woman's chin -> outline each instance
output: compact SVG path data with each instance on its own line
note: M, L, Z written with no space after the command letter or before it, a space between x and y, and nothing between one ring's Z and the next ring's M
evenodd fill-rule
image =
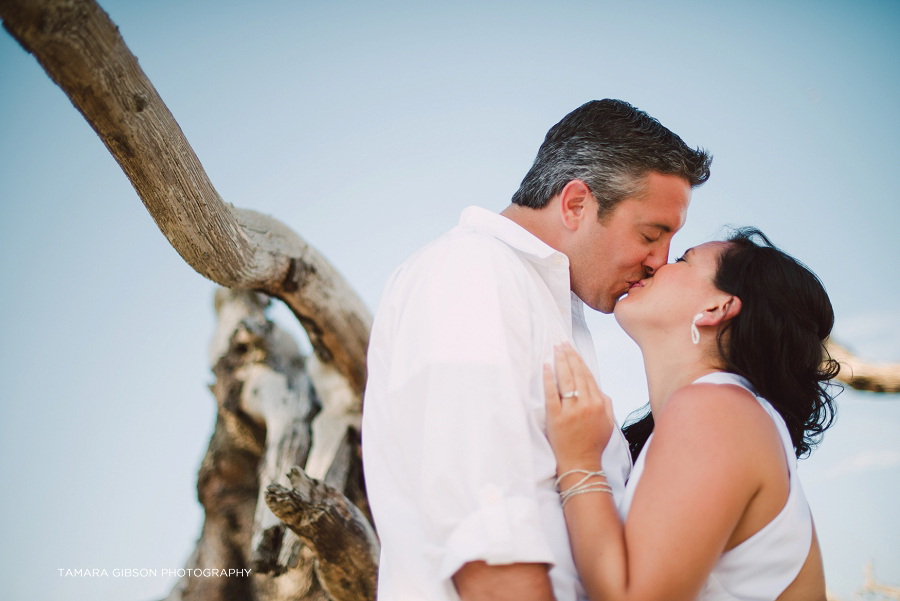
M613 314L618 314L621 307L625 305L634 300L632 296L628 291L625 294L618 298L614 307Z
M635 340L635 334L640 330L641 320L639 315L635 310L640 304L635 302L637 300L626 295L617 302L613 312L616 321L622 329L631 339Z
M628 310L627 306L629 299L627 294L617 301L613 311L613 314L618 324L625 330L625 326L623 322L627 321Z

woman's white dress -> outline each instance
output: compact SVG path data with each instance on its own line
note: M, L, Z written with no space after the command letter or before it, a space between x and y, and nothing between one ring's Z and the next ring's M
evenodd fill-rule
M797 463L790 436L783 419L768 401L758 396L747 380L732 373L716 372L700 378L693 383L732 384L745 388L752 394L771 417L781 437L790 476L790 492L786 503L779 514L761 530L739 545L723 554L715 565L697 601L774 601L797 576L805 561L810 549L812 533L811 514L796 472ZM624 520L627 515L635 490L643 472L646 454L652 439L651 434L638 457L631 472L619 510Z

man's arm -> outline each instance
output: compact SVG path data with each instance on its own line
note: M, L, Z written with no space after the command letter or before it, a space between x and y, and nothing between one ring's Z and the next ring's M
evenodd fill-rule
M489 565L483 561L468 562L454 574L453 581L462 601L553 601L554 597L548 574L549 568L548 564L532 563L518 563L503 565Z

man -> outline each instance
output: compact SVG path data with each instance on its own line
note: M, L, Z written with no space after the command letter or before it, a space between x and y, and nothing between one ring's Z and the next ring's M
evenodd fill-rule
M619 100L590 101L568 115L550 130L511 205L498 215L473 206L465 210L457 227L411 256L389 279L376 315L368 353L368 378L363 419L363 459L369 499L382 545L378 595L379 601L508 599L569 601L585 597L571 558L562 510L554 484L556 463L546 439L541 367L551 361L553 346L568 340L597 375L594 347L584 321L582 304L607 314L636 281L653 274L667 259L671 237L684 224L691 188L708 179L710 156L694 150L648 115ZM618 500L632 463L622 433L613 436L603 455L608 480Z

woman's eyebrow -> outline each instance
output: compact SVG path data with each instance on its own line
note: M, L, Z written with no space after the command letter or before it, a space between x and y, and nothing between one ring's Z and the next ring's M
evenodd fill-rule
M690 253L694 250L693 247L688 249L681 255L681 259L687 259L689 253Z

